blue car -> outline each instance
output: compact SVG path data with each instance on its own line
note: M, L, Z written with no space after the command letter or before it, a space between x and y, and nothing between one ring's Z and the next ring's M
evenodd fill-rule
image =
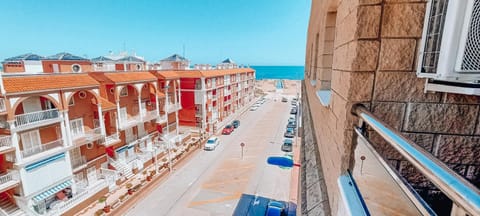
M283 203L276 201L272 200L268 203L265 215L268 216L284 216L287 214L285 205Z

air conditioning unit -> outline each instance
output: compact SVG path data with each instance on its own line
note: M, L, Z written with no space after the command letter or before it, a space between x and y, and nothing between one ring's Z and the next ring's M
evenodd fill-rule
M426 90L480 95L480 0L429 0L427 6L423 34L420 49L417 73L417 77L428 78Z

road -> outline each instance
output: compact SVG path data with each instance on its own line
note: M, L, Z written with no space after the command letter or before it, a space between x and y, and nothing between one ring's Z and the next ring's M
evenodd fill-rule
M288 201L290 187L291 171L265 164L268 156L286 155L280 150L283 140L283 136L289 115L290 103L284 103L270 99L255 111L247 111L238 118L242 124L230 135L219 135L221 143L215 151L202 151L195 155L181 167L171 173L164 182L125 214L133 216L140 215L232 215L240 198L244 194L272 198L279 200ZM242 160L240 142L246 143Z

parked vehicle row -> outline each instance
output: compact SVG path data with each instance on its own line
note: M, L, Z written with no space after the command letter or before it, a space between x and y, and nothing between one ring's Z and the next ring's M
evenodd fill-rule
M266 102L266 98L264 97L263 97L260 99L253 105L252 106L250 109L250 111L256 111L260 106Z

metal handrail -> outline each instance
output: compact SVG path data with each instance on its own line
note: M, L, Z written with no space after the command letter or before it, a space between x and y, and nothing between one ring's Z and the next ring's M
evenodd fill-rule
M366 107L360 104L357 104L352 107L352 113L359 117L381 136L404 157L447 196L456 204L465 210L475 215L480 215L480 190L473 185L451 169L438 159L428 152L403 136L396 130L392 128L369 112Z

